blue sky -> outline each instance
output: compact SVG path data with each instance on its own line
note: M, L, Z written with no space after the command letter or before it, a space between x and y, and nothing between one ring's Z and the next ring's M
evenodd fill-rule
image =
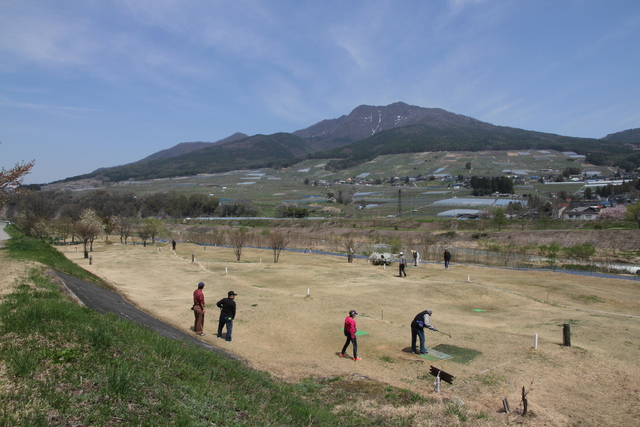
M637 0L521 0L388 0L339 1L151 0L0 0L0 167L9 168L19 162L35 160L37 164L24 183L44 183L135 161L184 141L216 141L239 131L250 135L290 132L348 113L358 105L386 105L398 101L423 107L437 107L499 125L573 136L600 138L610 133L640 127L640 5Z

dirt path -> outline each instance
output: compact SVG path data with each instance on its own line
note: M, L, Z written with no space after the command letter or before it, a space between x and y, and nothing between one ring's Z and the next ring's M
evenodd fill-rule
M456 376L453 386L445 385L439 397L457 395L472 413L483 412L500 419L501 399L507 395L513 407L517 406L522 387L533 388L529 398L534 418L531 425L605 425L634 426L639 424L640 372L640 319L630 316L640 316L640 287L636 282L455 265L446 272L439 264L408 268L408 278L397 278L397 269L371 266L361 259L349 265L344 258L287 252L283 253L278 264L273 264L270 250L245 249L238 264L231 249L180 244L176 253L167 246L94 245L92 265L71 247L61 249L71 260L109 281L129 301L156 317L189 334L192 325L191 298L197 283L204 280L207 306L204 341L247 360L253 366L292 382L307 377L331 377L357 374L432 396L433 378L428 373L431 364ZM409 323L415 314L428 307L434 309L433 324L453 337L427 332L427 346L450 345L464 353L477 352L477 356L466 362L461 355L447 360L428 361L407 352L410 341ZM217 313L214 304L230 290L237 292L238 313L232 344L216 339ZM361 363L337 357L344 338L339 328L350 308L359 311L358 329L368 333L359 338ZM568 321L572 326L572 348L562 346L562 325ZM534 334L539 334L539 349L533 349ZM598 310L580 310L559 305Z

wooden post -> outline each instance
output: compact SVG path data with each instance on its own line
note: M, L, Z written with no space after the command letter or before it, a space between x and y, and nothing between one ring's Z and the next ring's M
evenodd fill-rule
M510 409L508 399L506 395L502 400L504 411L505 413L509 413L510 411Z
M571 339L570 324L568 323L564 323L563 330L563 345L569 347L571 347Z
M196 254L192 253L192 262L195 262L195 255Z
M527 397L526 397L528 393L525 391L525 387L523 385L522 390L522 395L523 411L522 415L525 416L527 415L528 409L528 401Z
M92 255L90 255L89 258L89 265L92 265Z

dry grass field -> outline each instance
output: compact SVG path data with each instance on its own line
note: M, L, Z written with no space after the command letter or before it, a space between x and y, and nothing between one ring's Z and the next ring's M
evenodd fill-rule
M517 418L502 413L502 398L507 396L513 410L519 404L523 385L529 392L530 415L527 425L568 426L640 426L640 282L537 272L455 265L449 270L435 264L407 268L407 278L397 278L397 267L377 267L359 259L348 265L346 258L284 251L275 265L271 251L245 248L238 263L231 248L204 247L183 243L173 252L168 245L94 245L92 266L82 256L81 247L60 247L68 258L108 281L131 302L165 322L187 331L193 326L192 295L198 281L204 281L207 306L204 340L249 361L249 365L291 382L307 377L332 377L356 374L436 398L460 398L471 413L486 413L497 424L517 422ZM428 348L447 348L458 355L446 360L429 361L409 353L411 319L424 308L433 308L432 324L453 337L426 330ZM238 310L231 344L216 338L218 312L214 303L234 289ZM349 309L358 310L357 327L368 334L358 337L361 362L337 357L345 338L340 330ZM443 382L442 393L434 395L430 364L456 376L452 386ZM563 323L571 323L572 347L562 346ZM539 349L534 349L534 333L539 335ZM470 361L464 355L476 354Z

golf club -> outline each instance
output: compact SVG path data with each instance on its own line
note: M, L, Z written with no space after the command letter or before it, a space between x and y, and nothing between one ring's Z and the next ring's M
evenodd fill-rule
M447 333L445 333L441 331L437 330L437 332L438 332L445 335L449 336L450 339L451 337L451 335Z

